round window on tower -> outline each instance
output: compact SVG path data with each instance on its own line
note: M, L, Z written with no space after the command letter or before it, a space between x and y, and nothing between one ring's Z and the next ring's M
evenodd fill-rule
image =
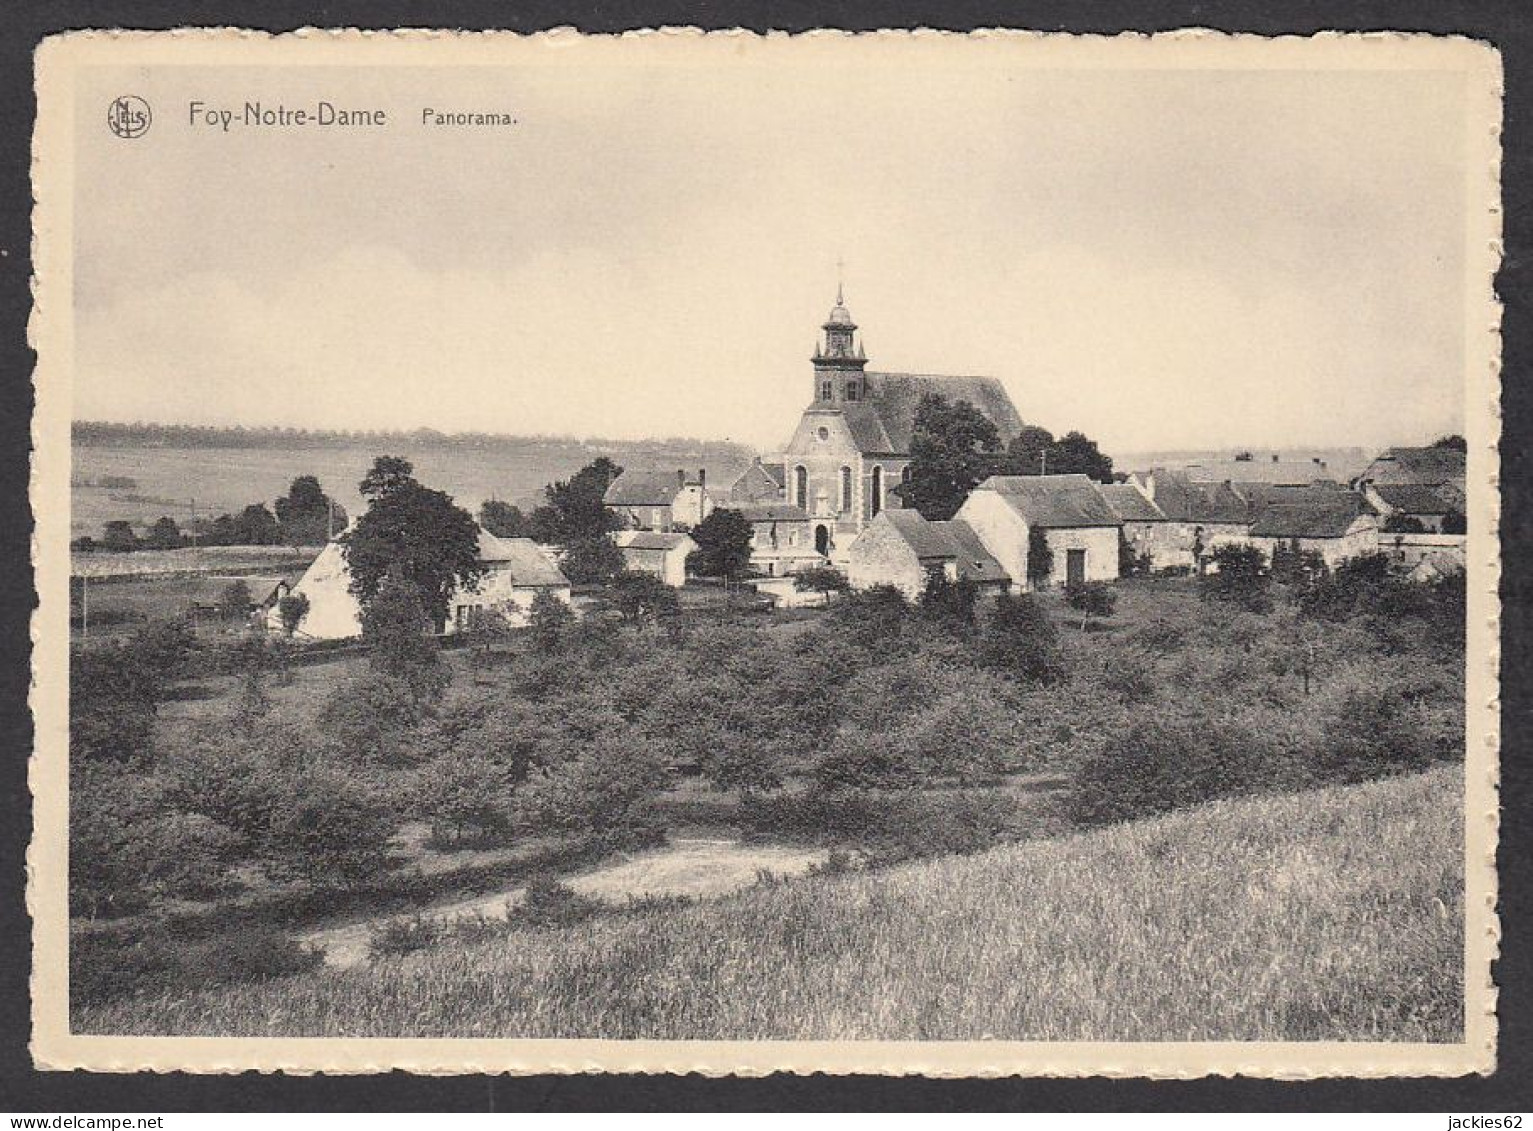
M830 435L828 428L822 426L818 428L817 433L819 440L824 441L828 440Z

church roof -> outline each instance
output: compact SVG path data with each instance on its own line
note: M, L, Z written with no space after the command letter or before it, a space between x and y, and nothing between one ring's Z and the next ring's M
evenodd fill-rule
M1385 484L1373 484L1373 490L1386 505L1395 510L1411 514L1444 515L1455 509L1434 487L1420 484Z
M678 478L675 472L624 470L608 487L602 500L609 505L672 505L678 493Z
M929 393L943 396L950 402L967 401L996 425L1003 445L1019 434L1024 425L1004 386L996 378L977 376L951 376L870 371L865 374L866 400L845 404L846 418L854 439L864 454L909 454L917 411L922 397Z
M1031 526L1053 529L1112 526L1120 526L1120 520L1108 503L1096 482L1082 474L1041 476L993 476L981 483L978 489L995 491Z
M961 520L930 522L913 509L888 509L882 513L920 560L954 560L960 579L975 581L1005 581L1010 579L1003 568L985 548L977 535L969 524Z

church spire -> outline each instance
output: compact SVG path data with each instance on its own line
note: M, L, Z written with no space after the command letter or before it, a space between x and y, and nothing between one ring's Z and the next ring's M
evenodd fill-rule
M832 404L863 399L863 370L866 364L866 357L856 340L857 326L845 304L843 283L838 280L835 304L822 327L824 334L823 344L817 346L813 359L815 368L815 402Z

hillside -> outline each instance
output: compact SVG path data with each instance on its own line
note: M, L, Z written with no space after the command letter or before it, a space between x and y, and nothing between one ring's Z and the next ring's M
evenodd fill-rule
M76 1010L74 1032L214 1035L842 1039L1212 1040L1455 1040L1462 1028L1462 862L1461 770L1445 766L1424 774L1306 794L1221 802L1150 821L881 870L761 884L733 897L685 908L616 914L569 929L513 931L348 971L323 971L278 982Z

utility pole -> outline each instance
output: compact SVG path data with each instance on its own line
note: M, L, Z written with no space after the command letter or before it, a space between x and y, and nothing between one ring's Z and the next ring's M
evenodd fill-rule
M1040 449L1040 462L1041 466L1040 475L1047 476L1047 448Z
M80 578L81 582L81 607L82 613L81 617L82 637L88 637L88 576L82 573Z

